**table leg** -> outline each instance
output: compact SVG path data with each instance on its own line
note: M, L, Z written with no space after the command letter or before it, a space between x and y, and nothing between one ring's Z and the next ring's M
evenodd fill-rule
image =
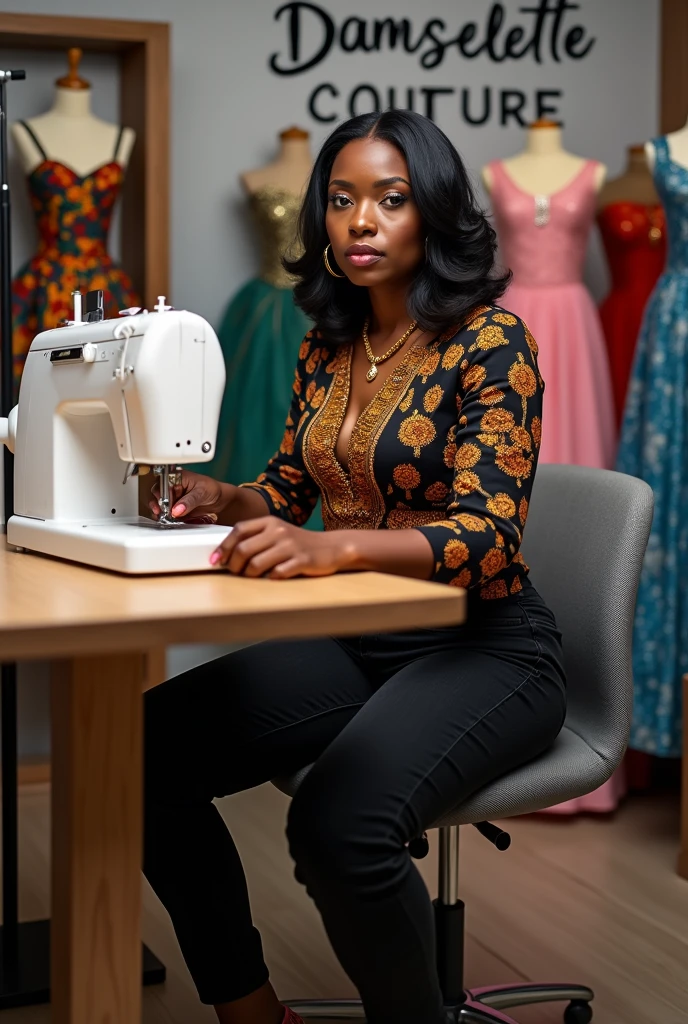
M144 652L80 657L54 664L52 684L52 1024L139 1024L141 1001L141 965L140 920L142 835L142 693L148 664Z
M677 870L681 877L688 879L688 673L682 678L683 718L683 754L682 763L681 794L680 849Z

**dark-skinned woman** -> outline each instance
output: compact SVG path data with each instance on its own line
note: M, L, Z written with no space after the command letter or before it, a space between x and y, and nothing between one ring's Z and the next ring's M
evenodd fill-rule
M564 721L565 685L559 632L519 553L540 443L542 390L535 341L523 321L495 304L509 278L494 271L495 235L475 202L463 163L447 138L431 121L407 111L358 116L337 128L325 143L313 169L300 220L301 257L285 264L297 278L295 299L315 323L299 350L290 415L277 452L258 481L235 486L184 472L172 513L180 518L209 515L234 528L211 560L231 573L276 578L375 569L468 589L468 621L461 627L253 645L179 676L146 694L146 875L167 909L202 1001L214 1005L220 1024L287 1024L297 1019L280 1004L270 984L237 850L213 800L315 764L289 808L287 834L297 877L316 904L337 957L362 996L368 1024L443 1024L446 1018L434 962L433 916L429 895L408 853L407 842L476 790L542 752L554 741ZM317 535L302 528L320 495L326 532Z

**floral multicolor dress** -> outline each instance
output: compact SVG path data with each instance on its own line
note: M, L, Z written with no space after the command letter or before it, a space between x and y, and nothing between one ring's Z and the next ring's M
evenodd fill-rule
M348 405L353 345L332 348L317 332L309 332L301 346L290 413L280 448L256 482L243 485L261 492L272 514L302 526L320 495L325 529L420 529L427 537L435 554L434 580L472 589L482 599L499 599L520 591L527 568L519 552L540 445L543 384L537 365L537 344L524 322L497 306L474 309L465 323L453 326L428 346L413 346L360 415L348 444L348 471L337 461L336 444Z
M106 317L116 317L119 309L139 304L129 278L107 253L107 242L113 209L124 179L124 169L117 160L122 136L120 130L112 159L86 176L81 176L65 164L49 158L32 129L22 120L23 129L30 135L42 156L42 161L28 176L28 186L39 233L39 245L35 256L21 268L13 282L12 294L14 374L17 388L30 343L38 332L56 326L72 313L72 291L103 289Z

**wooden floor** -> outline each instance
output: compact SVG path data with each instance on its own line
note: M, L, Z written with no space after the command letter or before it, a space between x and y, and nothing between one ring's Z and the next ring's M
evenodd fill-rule
M514 840L508 853L498 853L471 828L462 829L462 894L468 905L467 983L476 985L518 980L573 981L591 985L595 991L595 1024L688 1024L688 883L675 875L678 821L677 801L665 797L630 801L612 820L526 818L507 823ZM220 803L247 866L257 926L261 929L275 987L282 998L353 995L329 948L320 924L302 889L294 882L282 832L287 800L270 786ZM144 992L144 1024L213 1024L214 1012L199 1005L164 912L146 886L144 893L144 939L168 966L168 983ZM23 789L20 804L21 917L26 920L47 915L49 900L48 834L48 788L36 786ZM561 1006L521 1008L514 1013L522 1024L554 1024L561 1021ZM48 1007L3 1012L0 1024L46 1024L51 1019ZM432 890L437 862L435 848L420 866Z

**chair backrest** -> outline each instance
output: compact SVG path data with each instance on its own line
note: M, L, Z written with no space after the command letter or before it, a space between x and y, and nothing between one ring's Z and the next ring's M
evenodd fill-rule
M537 470L522 549L533 583L553 611L562 632L568 688L567 726L584 738L606 761L619 761L628 741L633 702L632 637L637 587L652 520L653 496L651 488L639 479L611 471L569 465L545 464Z

